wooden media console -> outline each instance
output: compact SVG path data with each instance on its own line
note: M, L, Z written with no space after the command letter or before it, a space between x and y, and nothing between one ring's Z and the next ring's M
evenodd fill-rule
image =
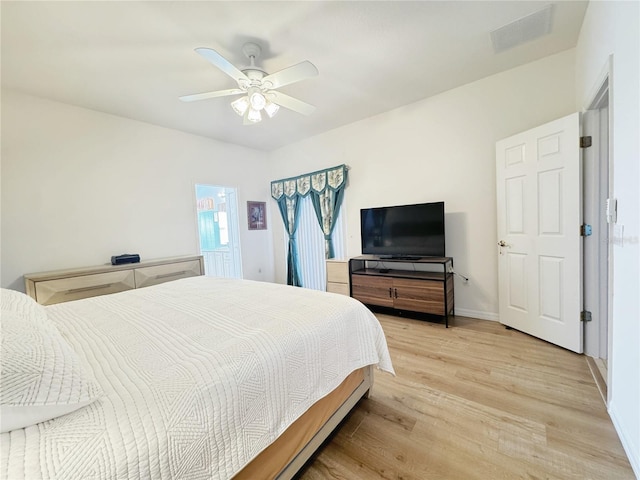
M399 311L408 311L429 314L444 317L446 326L448 329L448 316L454 314L453 258L449 257L381 258L370 254L349 259L350 295L365 304L390 308ZM434 271L425 269L425 265L435 265Z

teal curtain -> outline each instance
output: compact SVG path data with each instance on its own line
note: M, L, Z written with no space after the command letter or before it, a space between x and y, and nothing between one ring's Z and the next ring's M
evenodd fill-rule
M312 174L312 181L311 198L316 216L323 233L325 241L325 258L329 259L335 256L333 247L332 236L338 214L344 195L344 191L346 184L346 171L345 169L344 176L338 180L330 178L337 173L333 171L326 172L325 178L327 185L323 188L317 188L321 191L316 190L315 186L320 187L322 183L322 174L314 180L314 176ZM337 184L336 187L331 186Z
M280 213L284 223L285 229L288 234L287 272L287 285L302 286L301 277L299 273L299 264L297 251L296 236L299 221L299 199L296 195L290 198L283 195L277 201Z
M296 233L298 222L299 199L311 194L313 206L325 238L325 258L333 258L334 254L331 236L335 226L335 220L344 196L344 189L346 185L347 171L346 164L335 167L295 177L270 182L272 197L278 204L285 228L289 236L287 260L287 284L301 286L296 239Z

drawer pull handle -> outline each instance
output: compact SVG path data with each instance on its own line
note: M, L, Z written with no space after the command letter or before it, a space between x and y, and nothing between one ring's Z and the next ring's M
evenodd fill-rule
M111 287L114 284L108 283L110 284L104 284L92 286L76 288L74 289L70 289L65 292L65 295L95 290L104 289Z
M158 275L154 278L156 279L160 279L183 275L187 273L187 271L183 270L182 271L174 272Z
M393 298L392 293L392 289L390 286L389 291L389 297L392 298Z

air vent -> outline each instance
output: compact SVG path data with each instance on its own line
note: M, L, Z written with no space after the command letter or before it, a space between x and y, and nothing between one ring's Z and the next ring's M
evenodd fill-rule
M551 32L552 22L552 6L551 4L538 11L528 15L495 30L490 33L493 44L494 52L499 53L543 36Z

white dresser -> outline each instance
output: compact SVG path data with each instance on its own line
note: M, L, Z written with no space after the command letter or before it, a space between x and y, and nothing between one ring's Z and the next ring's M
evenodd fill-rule
M113 293L139 288L175 280L204 274L204 262L202 256L182 256L144 261L137 263L118 265L106 265L28 274L24 276L25 280L26 293L42 305L48 305Z
M349 296L350 294L349 281L349 264L348 260L340 259L326 259L326 273L327 277L326 288L327 292L337 293Z

